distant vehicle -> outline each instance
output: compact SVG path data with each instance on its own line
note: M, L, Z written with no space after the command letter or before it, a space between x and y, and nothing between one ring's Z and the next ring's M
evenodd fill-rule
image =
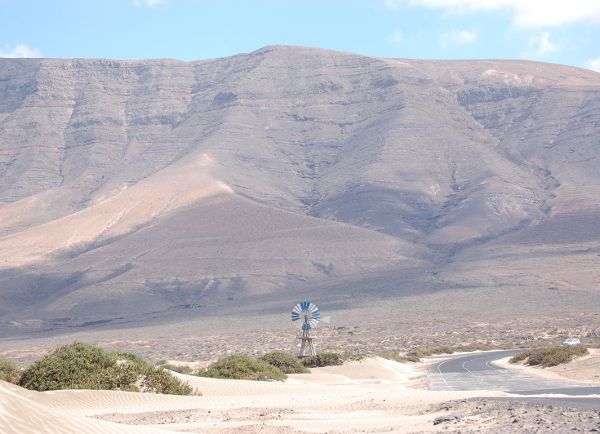
M562 342L564 343L562 344L572 346L581 344L580 339L576 338L568 338Z

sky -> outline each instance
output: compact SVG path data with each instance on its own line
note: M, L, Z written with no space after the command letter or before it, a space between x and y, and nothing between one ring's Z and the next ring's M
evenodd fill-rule
M311 46L384 57L424 59L524 59L571 65L600 71L600 0L195 0L0 0L0 57L105 58L123 59L172 58L188 61L227 56L255 50L267 45L277 44Z

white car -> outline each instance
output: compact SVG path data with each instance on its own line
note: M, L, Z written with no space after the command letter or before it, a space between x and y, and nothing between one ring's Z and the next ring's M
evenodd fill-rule
M572 346L581 344L580 339L576 338L568 338L562 342L564 343L562 344Z

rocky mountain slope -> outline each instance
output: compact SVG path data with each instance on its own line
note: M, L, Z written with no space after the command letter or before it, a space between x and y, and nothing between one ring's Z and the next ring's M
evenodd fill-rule
M340 291L362 297L464 288L509 288L527 292L549 289L559 303L561 291L600 295L600 74L578 68L523 61L423 61L374 58L310 48L271 46L248 54L196 62L33 59L0 59L0 317L3 333L140 318L177 316L187 309L231 310L268 297L296 299L299 294L333 300ZM590 307L574 303L572 312Z

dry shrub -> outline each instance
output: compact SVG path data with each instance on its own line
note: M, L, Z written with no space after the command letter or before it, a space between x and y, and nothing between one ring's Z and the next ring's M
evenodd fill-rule
M588 349L584 347L572 346L558 346L554 347L532 349L519 354L513 357L508 361L511 363L517 363L523 361L528 365L533 366L551 367L566 363L567 363L578 357L588 354Z
M231 355L223 358L209 365L207 369L199 371L196 375L204 377L231 379L242 379L264 381L282 381L287 378L286 374L280 369L262 360L252 357L244 355Z
M187 384L172 376L164 369L154 367L136 355L125 353L111 353L90 344L75 342L75 343L61 347L24 370L19 382L22 387L33 390L42 391L72 389L112 390L143 391L168 394L189 395L194 393L193 389Z
M15 362L6 360L0 359L0 380L15 384L18 384L22 374L23 370L20 365Z
M278 368L286 374L307 373L310 371L305 367L303 365L298 358L282 352L271 352L262 356L260 359Z

